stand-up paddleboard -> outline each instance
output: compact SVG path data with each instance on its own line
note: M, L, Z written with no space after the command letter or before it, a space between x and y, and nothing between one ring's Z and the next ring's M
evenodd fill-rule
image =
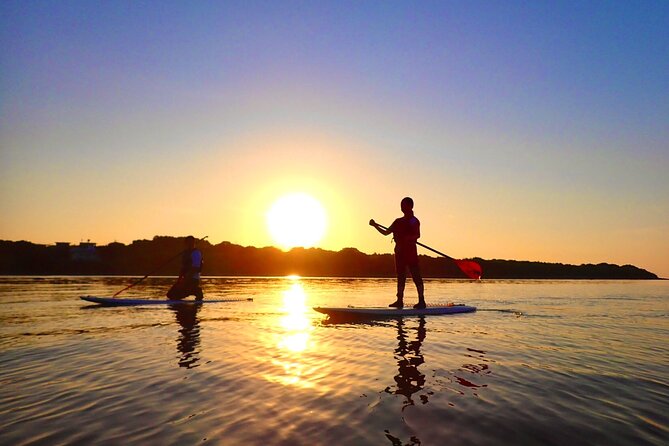
M79 296L82 300L103 305L112 306L128 306L151 305L173 305L196 304L195 305L213 303L236 302L241 302L252 301L252 298L241 298L219 299L206 299L201 301L191 300L169 300L147 299L135 299L113 298L90 296Z
M314 307L315 311L326 314L332 317L387 317L410 316L439 315L465 313L476 311L476 307L460 304L455 305L431 307L423 309L406 308L400 309L396 309L385 307L369 307L365 308L359 307L347 307L343 308L325 307Z

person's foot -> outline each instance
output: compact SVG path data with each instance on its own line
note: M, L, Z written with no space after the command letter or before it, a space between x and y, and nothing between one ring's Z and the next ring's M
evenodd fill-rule
M426 307L426 303L424 301L420 301L416 304L415 304L413 308L416 309L425 309Z
M397 299L396 301L390 304L389 303L389 307L392 307L400 309L403 308L403 302L401 299Z

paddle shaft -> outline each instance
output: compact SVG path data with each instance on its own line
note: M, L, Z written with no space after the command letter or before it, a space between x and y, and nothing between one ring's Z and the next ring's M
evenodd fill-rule
M455 259L439 251L428 246L417 241L416 240L416 244L422 247L442 256L446 258L451 260L455 260ZM383 229L388 230L390 229L380 224L376 223L377 226Z
M178 253L167 261L162 264L144 276L123 289L114 294L112 297L116 297L123 292L137 285L150 276L154 274L168 264L181 255L182 255L183 251ZM209 236L206 236L197 240L201 241L204 240Z

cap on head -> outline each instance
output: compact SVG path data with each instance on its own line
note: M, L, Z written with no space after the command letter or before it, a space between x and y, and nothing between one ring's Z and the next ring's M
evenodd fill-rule
M409 210L413 209L414 203L411 197L406 197L401 200L401 207L404 211L404 209L409 209Z
M195 244L195 240L194 236L190 235L184 239L185 244L191 246L192 246Z

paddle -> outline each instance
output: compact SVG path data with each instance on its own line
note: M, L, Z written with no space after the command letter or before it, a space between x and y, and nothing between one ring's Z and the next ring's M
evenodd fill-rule
M480 280L482 273L482 269L480 265L476 262L469 260L456 259L449 256L426 245L416 241L416 244L435 253L453 261L466 276L472 279ZM375 222L374 222L373 226L377 226L387 231L390 229ZM369 223L373 222L373 220Z
M159 266L148 273L143 277L134 282L130 285L124 288L116 293L112 296L113 298L117 296L123 292L135 286L150 276L154 274L168 264L181 255L182 255L183 251L181 251ZM197 240L201 240L200 241L204 240L209 236L206 236Z

